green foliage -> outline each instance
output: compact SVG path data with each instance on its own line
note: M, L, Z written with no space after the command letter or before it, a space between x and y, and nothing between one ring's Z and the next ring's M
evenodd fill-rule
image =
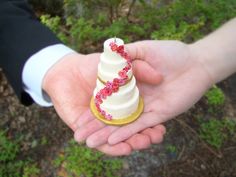
M25 177L29 177L35 175L39 173L39 169L34 165L30 165L29 166L30 162L29 160L21 160L17 159L19 158L20 147L17 141L10 140L8 139L3 131L0 131L0 176L3 177L7 176L14 177L22 177L22 175Z
M40 171L37 167L36 164L31 164L27 165L25 168L24 166L23 173L23 177L35 177L39 175Z
M209 144L214 147L218 149L221 148L225 141L227 141L229 137L233 135L235 133L236 127L236 122L232 120L224 119L220 120L212 119L206 122L200 122L200 137L204 140Z
M55 161L55 166L59 167L59 166L63 164L68 173L72 173L72 176L80 176L93 177L97 176L112 177L117 176L117 172L122 168L122 163L120 160L116 159L111 159L103 155L102 153L93 151L81 145L78 145L75 141L71 141L68 146L65 150L65 154L58 157Z
M69 28L70 40L72 47L78 50L83 46L86 46L86 42L87 43L91 44L92 41L98 41L101 36L101 29L99 29L94 26L94 22L91 20L86 20L83 18L81 18L77 19L71 16L66 19L66 24Z
M219 106L222 106L224 104L225 100L225 96L222 90L216 86L213 87L205 94L207 101L210 107L211 106L215 107Z
M0 162L5 162L10 161L16 158L16 156L19 151L19 145L16 143L12 141L8 140L3 131L0 131Z
M0 165L0 176L6 177L4 176L20 177L22 176L22 171L24 164L24 162L22 161L18 161L14 162L13 161L9 162L6 162Z
M177 153L177 149L175 145L168 144L166 147L166 150L170 153Z
M44 12L54 15L59 15L63 13L63 8L62 10L63 5L63 1L61 0L45 0L47 1L43 0L28 0L28 4L29 2L33 7L36 12L40 12L44 11Z
M146 16L142 16L146 21L150 21L150 24L154 24L154 20L157 25L154 25L153 28L157 28L151 34L152 39L172 39L181 40L186 42L190 42L198 39L207 33L219 27L222 23L236 15L235 6L236 8L236 1L232 0L219 0L215 1L195 0L191 1L191 3L187 0L177 0L160 7L160 9L153 9L148 12Z
M57 34L58 38L62 40L62 41L76 50L90 52L89 48L96 45L101 43L108 37L118 36L124 39L125 42L129 42L131 39L131 35L134 31L138 36L145 35L145 31L139 26L134 24L129 27L131 28L125 28L129 25L127 19L120 19L114 22L109 26L99 26L95 24L93 20L87 20L82 17L77 19L72 16L68 17L65 22L64 29L65 33L62 32L61 21L58 17L51 17L48 15L41 16L41 21L53 31Z
M47 15L42 15L40 18L41 22L45 25L49 27L56 35L57 33L57 36L62 42L67 43L68 43L67 39L68 37L66 35L64 27L62 24L61 19L59 16L51 17L50 15L46 14Z
M199 20L199 21L193 24L190 24L184 21L179 23L178 26L177 26L173 20L172 20L167 23L161 28L160 29L155 31L151 34L151 38L153 39L157 39L162 40L160 39L169 40L186 40L190 35L195 37L198 38L202 35L199 33L199 29L203 26L204 26L204 21L200 19Z
M66 15L70 16L79 17L83 17L87 19L93 19L96 21L97 18L101 13L106 17L107 21L107 22L111 22L121 16L122 7L129 1L125 0L95 0L97 1L91 0L64 0L64 8L66 12Z
M49 26L51 30L55 33L59 32L58 31L58 29L60 22L60 17L57 16L53 17L49 16L51 15L42 15L40 18L42 23L46 25L47 26Z
M40 145L47 145L48 144L48 140L46 136L43 136L40 142Z
M236 0L218 0L216 1L194 0L189 3L189 0L175 0L170 1L158 0L153 0L148 3L142 0L138 1L118 0L107 1L101 0L96 1L88 0L64 0L64 16L58 17L59 16L42 15L40 20L57 34L57 35L62 41L76 50L87 53L102 49L100 45L107 38L115 36L125 39L125 42L135 41L142 39L162 39L181 40L185 42L191 42L200 38L221 25L223 23L236 15Z

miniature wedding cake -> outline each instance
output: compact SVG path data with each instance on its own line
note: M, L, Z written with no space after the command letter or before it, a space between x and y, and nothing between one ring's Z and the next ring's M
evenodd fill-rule
M98 75L96 83L96 87L92 98L90 106L92 111L96 118L108 124L115 125L121 125L129 123L135 120L139 117L143 110L143 102L141 96L140 98L139 90L136 85L136 80L132 72L132 67L130 58L128 54L124 49L124 43L122 39L116 38L112 38L104 41L104 51L101 55L100 60L98 67Z

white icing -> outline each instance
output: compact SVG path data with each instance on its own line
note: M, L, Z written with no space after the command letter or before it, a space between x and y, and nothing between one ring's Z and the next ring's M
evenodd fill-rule
M101 108L113 116L113 119L118 119L125 118L135 112L137 109L139 101L139 91L137 87L135 87L135 92L133 94L133 98L131 99L124 99L127 101L123 104L117 105L107 104L105 99L104 103L101 104Z
M136 81L135 77L132 77L133 74L131 69L127 74L130 80L131 76L132 78L130 82L129 82L125 85L120 87L118 92L114 93L110 96L103 100L103 103L101 104L101 108L107 112L105 113L108 113L112 115L113 119L120 119L128 117L130 115L136 111L138 106L139 100L139 91L136 85ZM109 44L113 41L114 43L114 38L111 38L104 42L104 51L100 58L100 62L98 66L98 76L101 80L105 82L107 81L111 81L115 78L119 78L118 73L120 71L127 65L126 60L124 59L119 55L111 50ZM94 91L94 97L98 91L102 89L105 85L97 79L96 85L97 83L97 85ZM124 43L122 39L116 38L116 44L119 45L123 45Z
M111 38L107 40L104 42L104 53L109 54L114 54L116 53L112 51L110 47L110 43L115 41L117 45L120 45L118 46L123 45L124 45L124 41L122 39L118 38Z
M114 57L110 57L109 59L109 56L108 56L103 53L102 55L101 53L100 61L101 69L108 72L109 70L109 72L113 72L114 73L119 71L123 69L126 65L126 60L124 60L124 59L120 57L120 59L118 60L114 60Z
M104 99L104 103L113 105L117 105L124 104L128 100L133 98L133 95L135 91L136 85L136 81L134 76L130 82L130 83L120 87L118 92L112 94L112 96L107 97L105 101ZM94 95L96 95L97 92L103 88L104 88L104 84L97 80L97 87L94 91Z
M115 71L115 70L110 71L104 70L101 68L101 64L99 62L98 67L98 76L101 80L105 82L109 81L113 81L114 78L118 78L119 77L118 72L123 69L124 68L122 68L116 72ZM132 75L132 70L130 70L130 72L129 70L127 74L130 80L130 78L131 78L133 74Z

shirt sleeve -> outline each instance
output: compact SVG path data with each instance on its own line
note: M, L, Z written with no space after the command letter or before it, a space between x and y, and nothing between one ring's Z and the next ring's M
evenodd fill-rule
M74 53L75 51L62 44L56 44L44 48L30 57L26 62L23 68L22 76L23 86L24 90L29 94L38 105L47 107L52 106L52 103L48 95L43 91L42 86L43 79L48 70L56 63L66 55L71 54L69 53Z
M0 62L0 66L2 69L8 80L22 104L26 105L30 105L33 101L29 95L24 91L23 87L22 78L23 68L25 65L25 63L29 58L45 48L62 43L47 27L41 24L35 16L34 13L28 4L26 0L0 0ZM40 68L39 66L44 65L39 63L36 71L39 72ZM58 50L57 53L61 53Z

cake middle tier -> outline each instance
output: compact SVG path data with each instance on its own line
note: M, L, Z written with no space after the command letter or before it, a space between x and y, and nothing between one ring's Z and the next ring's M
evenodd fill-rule
M132 97L134 93L136 85L136 81L135 77L132 77L132 78L128 83L123 86L120 87L118 92L113 93L112 95L107 97L106 100L103 100L108 104L119 105L125 103L126 101L126 99L132 99ZM96 85L97 85L95 90L94 91L94 96L95 96L97 92L105 87L105 85L98 79L97 78Z

